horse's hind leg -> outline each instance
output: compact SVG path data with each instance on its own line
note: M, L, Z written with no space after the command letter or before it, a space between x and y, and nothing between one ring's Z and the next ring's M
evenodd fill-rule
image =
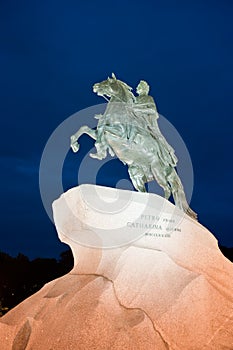
M143 171L139 166L133 165L129 165L128 168L128 172L131 180L135 189L139 191L140 192L146 192L145 184L146 180L145 175Z
M164 170L161 165L159 161L154 161L151 165L151 171L155 180L156 180L158 184L162 187L164 191L164 195L166 199L170 199L169 198L171 194L171 190L169 184L166 179L166 175Z

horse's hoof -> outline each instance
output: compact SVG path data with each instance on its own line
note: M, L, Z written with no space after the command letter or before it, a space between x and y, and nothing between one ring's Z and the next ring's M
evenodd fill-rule
M77 140L75 136L76 135L72 135L70 138L71 142L71 144L75 143Z
M79 144L76 142L75 143L71 143L71 147L74 153L78 152L79 148Z
M94 159L102 160L103 158L103 156L102 156L97 153L96 154L90 153L90 157L92 157Z

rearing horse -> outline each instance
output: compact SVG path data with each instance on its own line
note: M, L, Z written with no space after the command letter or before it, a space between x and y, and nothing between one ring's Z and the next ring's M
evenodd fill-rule
M71 136L71 146L74 152L79 151L79 145L77 141L81 135L85 133L96 140L95 145L97 152L96 154L90 154L92 158L103 159L107 156L107 150L112 156L116 155L123 163L128 165L128 172L135 189L141 192L146 192L145 183L156 180L163 189L167 200L172 193L176 205L194 219L198 219L196 213L192 211L187 202L181 181L175 169L176 163L171 153L172 148L166 142L160 143L162 136L158 131L158 137L149 130L142 118L138 118L135 114L135 107L136 99L128 85L117 79L113 73L112 77L104 81L93 86L93 91L104 98L111 98L108 102L107 107L103 115L94 116L99 120L95 131L87 126L82 126L75 134Z

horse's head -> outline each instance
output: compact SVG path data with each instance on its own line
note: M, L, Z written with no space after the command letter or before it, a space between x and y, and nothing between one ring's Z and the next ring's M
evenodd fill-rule
M125 101L125 95L130 94L132 93L130 92L131 88L128 85L121 81L117 79L114 73L112 73L112 78L109 78L99 83L94 84L93 89L93 91L98 94L96 95L102 96L106 96L110 98L112 97L116 97L121 100Z
M99 83L94 84L93 89L94 92L98 94L96 95L102 96L106 96L111 97L111 96L116 94L119 87L118 86L118 82L114 74L113 73L112 78L107 77L109 78Z

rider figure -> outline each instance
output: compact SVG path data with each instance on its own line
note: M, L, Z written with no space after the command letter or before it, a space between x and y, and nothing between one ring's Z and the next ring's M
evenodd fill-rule
M149 86L146 81L141 80L136 89L136 91L138 95L135 99L134 108L134 112L136 113L137 117L142 119L144 125L145 123L147 127L152 128L157 126L158 113L156 107L156 106L152 97L148 95L149 91Z
M158 143L160 151L160 156L165 162L169 160L169 163L173 166L175 166L177 162L177 159L174 153L174 149L170 146L162 134L160 130L158 125L157 120L159 116L153 97L149 95L149 86L145 80L141 80L136 89L138 95L135 100L133 111L137 119L140 118L139 124L148 129L148 130Z

